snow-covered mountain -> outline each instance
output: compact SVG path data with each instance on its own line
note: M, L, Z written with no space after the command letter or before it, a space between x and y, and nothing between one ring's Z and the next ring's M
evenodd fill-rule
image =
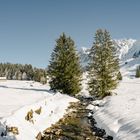
M136 50L136 53L139 48L138 46L140 46L140 41L138 41L134 39L114 39L113 42L114 45L116 46L119 57L119 59L124 59L122 58L126 57L127 54L130 50L132 48L135 46L136 46L132 53L135 53ZM82 47L79 52L80 58L81 56L81 61L84 62L88 61L89 59L88 54L89 56L90 50L90 48Z
M82 47L79 51L80 60L83 67L87 66L88 62L89 62L89 58L90 48Z
M121 60L123 66L124 62L126 65L127 66L131 67L135 65L135 66L139 64L140 64L140 41L138 41L134 39L114 39L113 42L114 45L116 46L118 55L120 60ZM90 48L87 48L83 47L79 52L80 57L82 65L83 65L83 67L87 65L89 61L89 58Z

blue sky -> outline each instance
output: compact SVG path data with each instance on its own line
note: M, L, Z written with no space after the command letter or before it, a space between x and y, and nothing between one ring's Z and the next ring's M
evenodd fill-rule
M63 32L72 37L78 49L81 47L91 47L94 37L95 31L99 28L107 29L110 33L112 37L116 39L123 38L129 38L140 39L140 0L0 0L0 62L5 62L20 63L24 64L27 63L37 67L41 67L45 68L49 64L50 56L55 45L55 41L59 36Z

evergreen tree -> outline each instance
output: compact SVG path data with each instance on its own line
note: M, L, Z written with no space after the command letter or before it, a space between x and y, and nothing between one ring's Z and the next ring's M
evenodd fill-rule
M139 65L136 69L136 73L135 77L138 78L140 77L140 67Z
M42 76L40 70L36 68L34 70L34 80L40 82L41 76Z
M112 43L111 38L109 34L110 33L105 30L98 29L95 35L95 41L92 48L91 49L90 58L91 56L91 61L89 65L89 79L90 77L89 84L89 91L91 95L95 95L96 97L100 97L102 98L108 95L110 95L112 89L116 88L118 82L117 75L119 71L119 63L118 59L116 55L116 50Z
M52 90L71 95L74 95L78 93L81 89L80 85L81 77L82 72L81 71L80 63L78 55L76 53L74 42L70 37L65 37L67 36L63 33L60 37L56 42L56 46L51 56L51 59L50 64L48 68L48 73L51 79L50 81L50 85Z
M44 77L43 82L45 84L47 82L46 69L43 69L33 68L31 64L24 64L26 65L18 64L4 63L0 63L0 76L6 76L8 80L34 80L40 82L42 77Z
M27 76L26 72L23 72L22 75L22 80L27 80Z
M117 79L120 80L122 80L122 76L120 70L117 76Z
M45 84L46 84L46 79L43 75L40 79L40 83Z

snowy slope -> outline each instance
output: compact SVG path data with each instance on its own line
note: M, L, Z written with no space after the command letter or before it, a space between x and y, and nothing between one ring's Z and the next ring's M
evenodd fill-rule
M66 108L68 107L69 103L69 102L73 102L78 101L74 98L70 97L66 95L63 95L59 93L54 94L49 91L49 86L43 85L39 83L30 81L7 81L5 82L0 82L0 129L0 133L5 130L6 125L18 127L19 133L16 137L10 134L7 134L10 136L2 137L0 135L0 140L35 140L35 136L41 131L45 130L45 129L53 124L63 117L64 113L66 113ZM41 114L39 115L35 113L33 115L34 124L24 119L27 114L31 109L34 111L40 107L42 108L41 110Z
M137 40L131 39L117 39L119 40L115 39L114 38L113 43L114 45L117 49L119 57L119 59L123 59L131 48L133 48L133 46L136 41Z
M130 48L129 49L127 53L125 55L121 60L120 65L121 63L121 69L123 72L124 76L130 77L130 78L134 77L136 68L139 64L140 66L140 41L136 41L132 44L134 45Z
M124 78L124 80L123 80L115 91L118 94L110 97L106 97L104 100L100 101L96 101L92 104L96 104L97 103L103 105L103 107L91 106L89 107L92 108L94 111L94 117L97 122L98 126L105 129L107 133L113 136L114 138L114 140L140 140L140 95L139 90L140 92L140 79L134 79Z

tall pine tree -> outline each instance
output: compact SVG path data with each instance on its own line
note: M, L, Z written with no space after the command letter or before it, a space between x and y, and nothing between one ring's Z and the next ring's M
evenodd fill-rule
M111 91L111 90L115 89L118 83L118 80L117 75L119 71L119 62L116 54L116 50L112 43L111 38L109 34L110 33L105 30L98 29L95 35L95 41L92 48L91 49L90 58L91 56L91 61L89 65L89 79L90 77L89 84L89 93L90 91L91 95L95 95L96 97L100 97L102 98L108 95L110 95Z
M55 91L58 91L65 94L74 95L78 93L81 89L80 84L81 86L81 73L82 75L79 58L76 52L74 41L69 37L65 37L67 36L63 33L60 37L56 42L56 46L51 56L51 59L50 64L48 68L48 73L51 79L50 82L51 89Z

